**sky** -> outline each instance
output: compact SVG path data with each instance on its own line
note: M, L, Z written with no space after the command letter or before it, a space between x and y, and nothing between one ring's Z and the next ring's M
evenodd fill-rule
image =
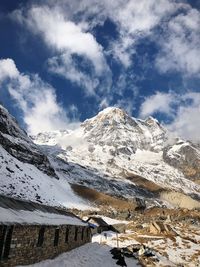
M131 116L144 119L151 115L156 118L172 132L183 138L200 142L200 0L190 0L139 0L45 0L41 1L33 0L26 1L0 0L0 101L17 119L22 127L26 129L29 134L60 129L75 128L84 120L96 115L99 111L109 106L115 106L125 109Z

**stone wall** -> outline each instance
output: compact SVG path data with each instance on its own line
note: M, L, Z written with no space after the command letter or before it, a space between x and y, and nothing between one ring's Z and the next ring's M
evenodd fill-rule
M38 239L39 231L41 228L40 224L36 226L30 225L15 225L13 229L12 238L11 242L9 255L8 259L0 260L0 267L9 267L19 265L23 265L32 264L46 259L53 258L61 253L65 252L72 249L91 241L91 233L89 227L68 225L54 226L45 226L44 240L42 246L38 247ZM58 245L54 247L55 229L59 227L59 238ZM69 228L68 241L66 241L66 228ZM75 240L75 229L77 229L77 240Z

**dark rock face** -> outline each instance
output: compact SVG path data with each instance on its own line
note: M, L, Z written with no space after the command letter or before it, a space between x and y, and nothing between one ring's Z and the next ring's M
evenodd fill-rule
M13 117L9 114L7 110L0 105L0 130L2 134L6 134L15 137L20 137L18 138L28 139L28 137L25 131L21 129L20 128L17 123L17 122L14 117Z
M188 142L178 141L177 143L171 146L168 146L164 148L163 153L163 158L165 162L174 167L182 171L186 178L190 179L195 181L200 180L200 150L198 146L190 142Z
M53 168L52 168L48 159L32 141L27 135L25 131L21 129L14 118L9 114L7 110L0 105L0 144L6 151L19 160L25 163L29 163L35 165L39 169L45 173L52 176L57 177Z

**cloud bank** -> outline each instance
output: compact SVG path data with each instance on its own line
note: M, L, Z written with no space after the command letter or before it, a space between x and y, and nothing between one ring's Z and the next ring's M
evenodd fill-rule
M162 113L171 118L172 122L165 125L169 130L171 132L176 136L177 135L186 139L197 141L200 142L200 134L199 136L200 128L200 93L196 92L191 92L180 95L178 95L172 92L166 93L157 92L157 93L145 99L145 100L141 106L140 112L140 116L143 118L150 115L154 115L157 113Z
M36 74L31 74L29 75L19 72L13 60L9 58L7 59L0 59L0 83L5 82L5 86L1 90L7 89L12 98L16 101L17 105L23 112L24 118L23 116L24 121L27 126L27 130L29 134L36 134L40 132L50 131L60 129L65 129L69 127L70 121L67 116L67 112L63 108L61 104L57 102L55 90L52 86L45 82Z
M188 76L195 75L200 76L200 62L199 58L200 48L200 15L199 11L193 9L189 9L186 13L177 15L169 21L164 32L163 37L159 40L160 46L160 51L157 56L156 60L156 64L158 68L161 72L174 71L180 72Z

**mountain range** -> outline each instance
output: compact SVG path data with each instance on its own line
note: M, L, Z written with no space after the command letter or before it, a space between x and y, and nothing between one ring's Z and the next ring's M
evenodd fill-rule
M172 139L170 134L155 118L149 117L145 120L137 119L129 116L124 110L114 107L107 108L100 112L94 117L85 121L76 130L61 130L40 133L35 136L28 136L25 131L21 129L16 121L4 107L0 106L0 193L18 198L26 199L55 206L63 206L68 208L85 209L99 208L97 198L108 199L107 205L112 205L114 200L120 200L119 205L125 201L131 203L133 207L168 206L182 207L191 209L200 207L200 145L187 140L183 140L177 137Z

